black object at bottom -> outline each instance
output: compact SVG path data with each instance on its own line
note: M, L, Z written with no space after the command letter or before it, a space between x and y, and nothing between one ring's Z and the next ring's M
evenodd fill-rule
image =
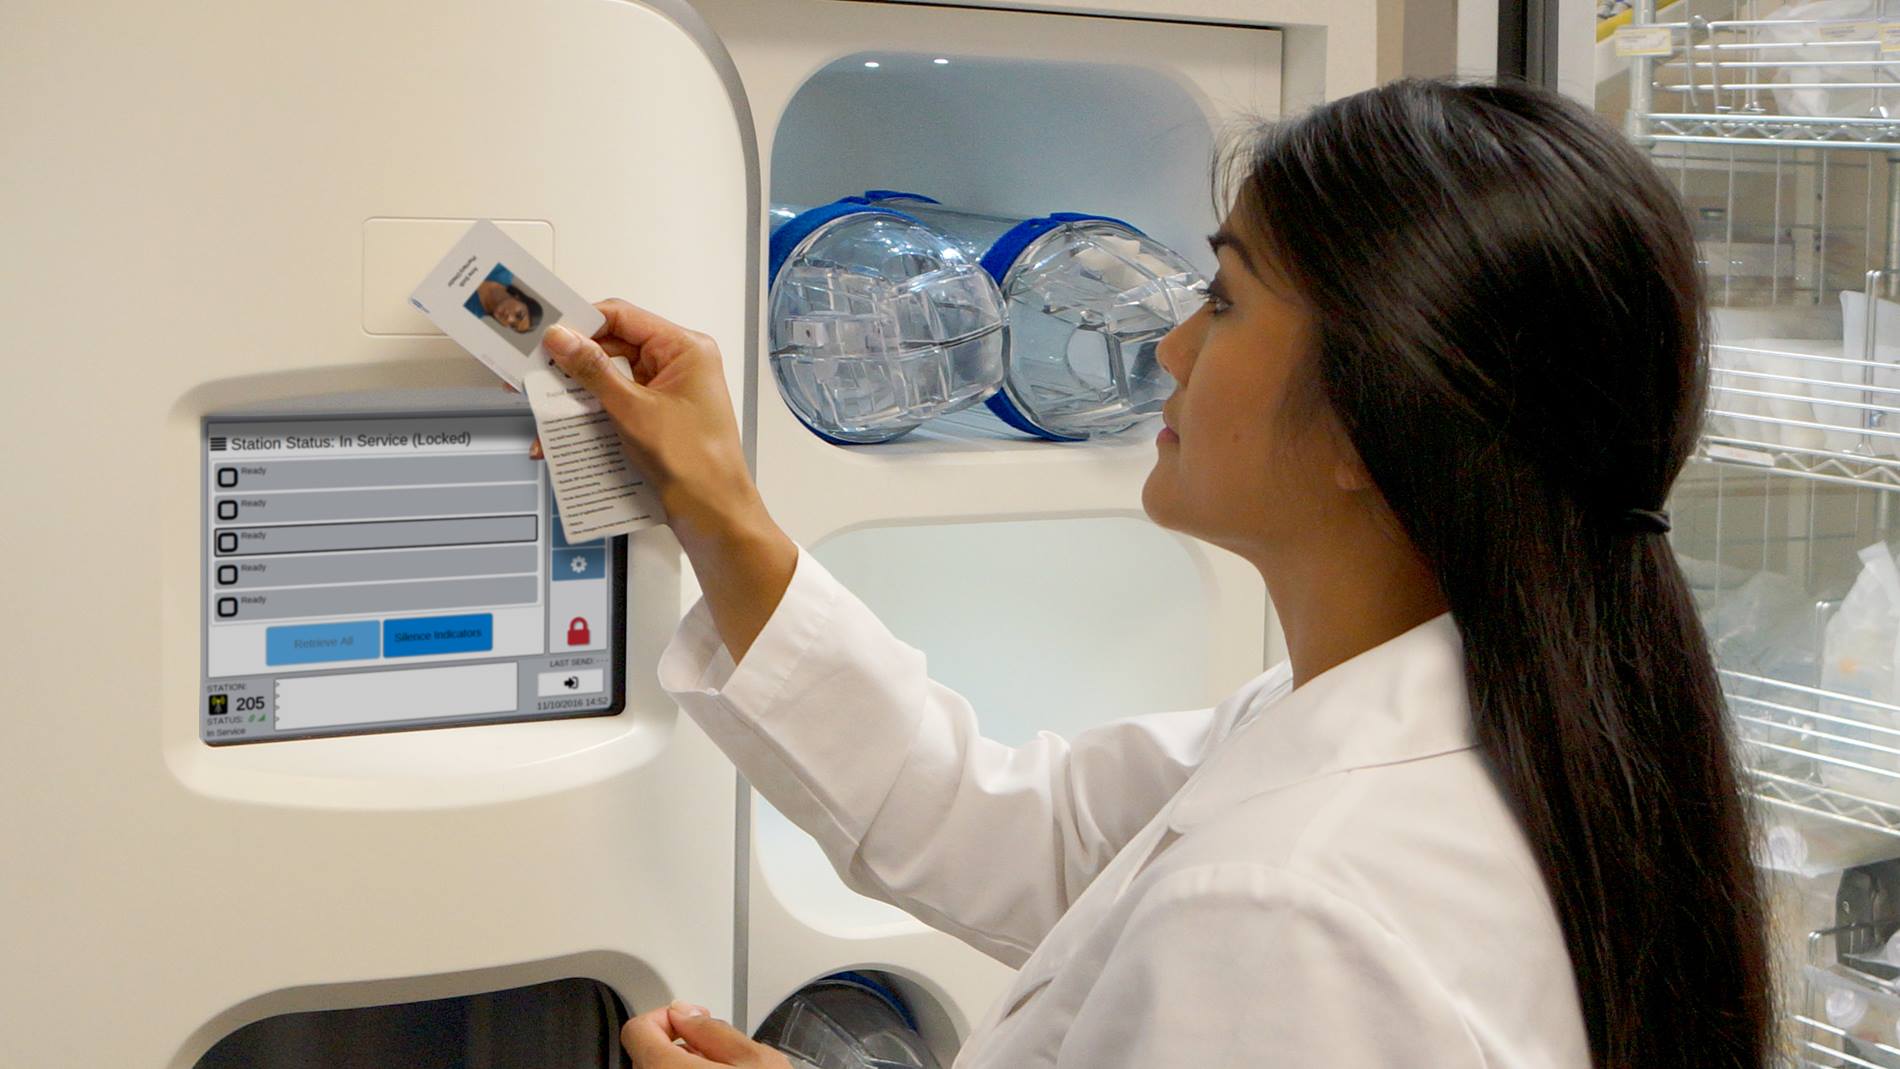
M286 1014L249 1024L225 1037L197 1062L195 1069L574 1069L630 1069L631 1064L619 1042L620 1027L630 1018L626 1007L611 989L592 979L572 978L502 991L403 1004Z

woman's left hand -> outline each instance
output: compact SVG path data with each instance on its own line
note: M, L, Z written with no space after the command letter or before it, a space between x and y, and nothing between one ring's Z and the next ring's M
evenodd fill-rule
M621 1039L631 1058L635 1069L704 1069L726 1066L748 1069L792 1069L785 1056L772 1048L756 1042L728 1024L714 1018L703 1008L679 1002L630 1019L621 1031Z

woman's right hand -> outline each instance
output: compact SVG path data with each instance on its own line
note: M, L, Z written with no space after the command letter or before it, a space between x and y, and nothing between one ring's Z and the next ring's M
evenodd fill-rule
M766 1045L752 1040L731 1025L713 1018L705 1008L677 1002L628 1020L621 1033L622 1042L636 1069L791 1069L788 1057Z
M597 303L607 322L594 340L557 325L548 330L543 341L557 366L588 388L615 422L631 460L656 490L671 526L694 567L722 637L736 663L776 608L796 564L797 548L771 518L749 473L718 347L712 339L619 299ZM627 357L634 373L630 380L610 363L613 356Z
M614 419L631 458L658 493L671 524L683 542L718 538L727 528L757 521L765 511L748 471L718 348L714 340L619 299L596 304L607 320L597 339L587 339L559 324L548 329L544 342L556 365L588 388ZM627 357L634 373L631 382L616 370L609 357Z

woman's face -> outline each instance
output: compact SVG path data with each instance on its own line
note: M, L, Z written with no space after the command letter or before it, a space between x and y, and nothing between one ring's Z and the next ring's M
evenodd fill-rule
M532 325L528 322L528 307L516 296L505 294L494 308L494 318L496 322L518 334L525 334Z
M1178 385L1162 412L1167 426L1157 441L1158 458L1143 488L1143 507L1155 522L1257 560L1260 552L1321 529L1313 522L1348 489L1357 466L1344 436L1323 404L1303 398L1286 403L1312 355L1311 314L1261 250L1245 240L1232 215L1212 240L1220 264L1205 305L1162 340L1156 356Z
M510 295L504 295L492 312L498 322L519 333L527 333L531 328L529 309L524 302Z

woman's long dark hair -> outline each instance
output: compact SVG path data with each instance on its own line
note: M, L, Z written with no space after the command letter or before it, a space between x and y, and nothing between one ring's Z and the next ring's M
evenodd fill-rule
M1232 175L1237 229L1258 243L1312 310L1318 342L1312 384L1340 422L1401 529L1433 569L1463 637L1467 680L1481 748L1537 855L1568 945L1596 1067L1764 1066L1771 1046L1771 1000L1763 901L1749 858L1749 828L1710 652L1671 547L1629 510L1658 510L1697 438L1707 385L1706 308L1693 238L1679 198L1636 147L1579 106L1533 87L1404 81L1349 97L1262 131Z

